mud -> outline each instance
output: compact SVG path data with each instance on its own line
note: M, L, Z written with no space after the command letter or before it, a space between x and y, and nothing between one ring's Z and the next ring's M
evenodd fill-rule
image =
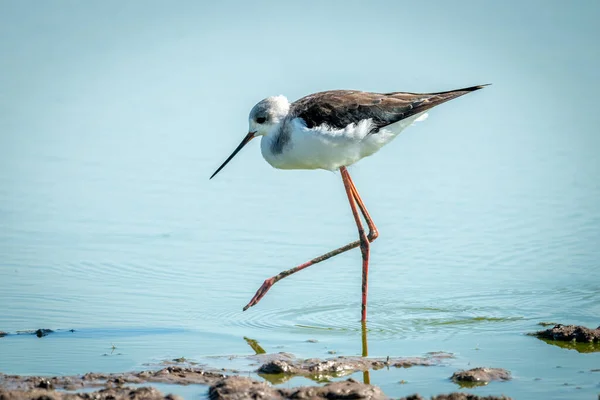
M46 377L6 375L0 373L0 387L21 390L30 390L38 388L66 390L74 390L86 388L121 386L127 384L139 384L151 382L185 385L194 384L212 385L217 381L226 377L225 372L232 374L238 371L214 370L192 366L170 365L157 370L148 370L136 372L105 374L101 373L89 373L79 376ZM260 376L272 383L282 383L295 376L304 376L318 382L327 382L332 379L348 375L355 372L388 367L405 368L416 366L425 366L438 365L445 360L451 358L452 354L444 353L431 353L423 357L374 359L358 357L345 357L341 356L333 359L296 359L292 354L286 353L252 355L250 359L258 361L260 365L256 371ZM183 358L173 360L168 363L184 360Z
M512 400L512 398L504 396L479 396L474 394L468 393L458 392L454 392L454 393L438 395L430 398L432 400ZM406 397L401 398L398 400L427 400L427 399L417 394Z
M237 376L230 376L217 380L209 389L209 399L214 400L243 400L248 399L263 400L272 399L276 400L293 399L357 399L382 400L388 398L379 388L350 379L321 386L315 386L291 388L273 388L266 383L257 381L250 378ZM40 389L34 389L26 391L18 390L6 390L0 389L0 400L76 400L83 399L106 400L181 400L180 396L169 394L165 395L156 389L151 387L132 388L124 386L118 386L105 388L94 392L80 393L69 393ZM472 394L455 392L432 397L431 400L512 400L508 397L502 396L479 396ZM402 398L399 400L426 400L421 396L417 394Z
M98 391L85 393L69 393L50 391L40 389L36 389L28 391L5 391L0 388L0 400L76 400L80 399L107 400L183 400L181 396L164 395L159 391L151 387L130 388L126 387L120 387L116 388L106 388Z
M40 338L55 332L53 330L44 328L39 328L41 329L33 330L17 331L16 334L19 335L34 335Z
M463 386L471 386L484 385L492 381L506 381L512 379L511 374L509 371L499 368L488 368L479 367L468 370L456 372L452 375L450 379Z
M428 366L439 365L445 360L452 358L453 354L441 353L430 353L423 357L380 358L347 357L341 356L327 360L317 359L298 360L286 353L280 353L277 357L267 360L257 370L258 374L273 383L282 383L294 376L303 376L318 382L326 382L334 378L341 377L361 371L375 370L388 367L401 368L407 368L415 366Z
M530 334L542 339L562 341L573 341L583 343L596 343L600 342L600 327L593 329L581 326L557 324L551 328Z
M287 399L370 399L375 400L388 398L379 388L350 379L345 381L329 383L324 386L316 386L289 388L274 388L264 382L259 382L249 378L237 376L232 376L224 379L209 388L209 396L211 400L276 399L274 400Z
M156 371L150 370L135 372L107 374L99 373L88 373L84 375L76 376L50 377L6 375L0 373L0 388L12 390L30 390L39 388L69 390L100 387L107 388L129 384L139 384L151 382L186 385L191 384L200 384L209 385L226 376L218 371L209 371L199 368L170 366Z
M76 331L73 329L62 329L54 330L46 328L41 328L33 330L20 330L13 333L10 332L0 331L0 338L5 336L12 335L34 335L40 338L44 337L51 334L58 332L68 332L73 333Z
M181 399L181 397L162 393L153 387L128 387L133 384L162 383L181 385L198 384L209 386L208 391L211 399L370 399L375 400L388 398L379 388L350 379L343 381L329 382L323 386L311 386L288 388L274 388L266 382L231 374L226 376L222 370L203 369L195 366L180 366L172 365L160 369L135 372L106 374L100 373L88 373L84 375L55 377L4 375L0 373L0 400L35 399L39 400L86 399L108 400L167 399ZM447 353L431 353L421 357L373 359L358 357L339 357L332 359L296 359L293 355L286 353L277 354L259 354L249 358L259 362L257 372L266 379L283 376L284 381L290 377L301 375L320 381L325 381L331 377L362 371L389 367L402 368L421 366L438 365L453 356ZM433 399L472 400L509 399L505 397L481 397L456 393L448 395L440 395ZM405 398L415 400L424 399L417 395ZM73 392L85 389L85 393ZM89 388L98 390L92 392Z

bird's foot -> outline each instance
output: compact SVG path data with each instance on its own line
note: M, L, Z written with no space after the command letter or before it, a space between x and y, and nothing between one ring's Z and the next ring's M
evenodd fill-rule
M251 300L243 309L243 311L245 311L249 308L257 304L264 296L275 282L274 276L265 280L261 287L259 288L254 296Z

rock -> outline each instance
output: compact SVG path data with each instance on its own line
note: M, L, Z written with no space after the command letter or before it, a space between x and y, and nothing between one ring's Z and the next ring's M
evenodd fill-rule
M257 400L266 399L361 399L382 400L387 398L379 388L369 385L361 383L351 379L344 381L330 383L324 386L301 387L288 389L286 388L274 388L263 382L259 382L247 377L233 376L229 376L219 381L210 387L209 392L209 396L211 400L236 400L253 399Z
M267 399L283 399L280 395L276 393L278 391L265 383L256 381L250 378L238 376L230 376L218 381L209 388L209 398L212 400L237 400L252 399L256 400Z
M293 373L295 369L286 361L282 360L274 360L264 364L258 369L258 373L270 374Z
M36 387L39 388L43 389L52 390L54 387L51 381L47 379L42 379L37 385Z
M550 340L569 341L583 342L585 343L600 342L600 327L593 329L581 326L573 325L566 325L558 324L553 327L545 330L536 332L532 334L537 337Z
M49 334L54 332L53 330L49 329L39 329L35 331L35 335L39 338L46 336Z
M466 382L470 383L485 384L491 381L495 381L497 380L504 381L512 379L510 372L500 368L486 368L478 367L469 370L456 372L452 375L451 379L455 382L460 383Z
M0 338L5 336L9 334L3 331L0 331Z
M305 370L308 370L309 374L322 373L339 374L347 371L351 371L360 370L364 368L364 364L360 363L356 363L351 360L337 359L339 360L327 360L312 362L308 363L303 366Z

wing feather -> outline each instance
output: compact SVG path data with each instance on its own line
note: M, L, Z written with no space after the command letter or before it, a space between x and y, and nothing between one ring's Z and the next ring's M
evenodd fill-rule
M480 85L467 88L443 92L431 93L414 93L404 92L376 93L347 90L337 90L315 93L302 98L291 104L290 113L291 118L297 117L304 120L308 128L324 125L338 129L342 129L352 123L356 124L365 119L371 119L374 126L374 132L384 127L432 108L440 104L468 93L482 88L487 85Z

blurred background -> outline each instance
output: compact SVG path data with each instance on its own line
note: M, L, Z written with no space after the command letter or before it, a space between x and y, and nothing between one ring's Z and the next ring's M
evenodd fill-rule
M427 120L408 129L379 153L349 168L382 236L373 244L370 280L369 341L371 356L415 355L440 349L458 354L453 366L436 371L416 370L409 378L382 374L372 380L391 395L414 393L434 394L456 388L444 379L458 366L481 364L509 368L521 379L478 391L538 398L589 396L597 391L597 375L576 373L600 362L599 354L564 350L522 335L542 320L597 326L600 313L600 146L598 101L600 61L598 1L413 2L403 1L205 2L125 1L0 2L0 330L11 333L34 328L75 329L42 339L13 335L0 339L0 372L57 374L130 370L164 358L253 353L242 337L257 339L269 351L287 351L302 357L325 356L332 348L342 354L360 354L360 252L349 252L278 283L256 308L240 312L265 278L356 239L356 232L339 174L323 171L282 171L271 168L260 156L258 141L253 142L212 181L207 179L247 133L247 115L253 105L266 96L283 94L292 101L313 92L333 89L430 92L488 83L493 85L434 109ZM413 385L397 385L404 378Z

